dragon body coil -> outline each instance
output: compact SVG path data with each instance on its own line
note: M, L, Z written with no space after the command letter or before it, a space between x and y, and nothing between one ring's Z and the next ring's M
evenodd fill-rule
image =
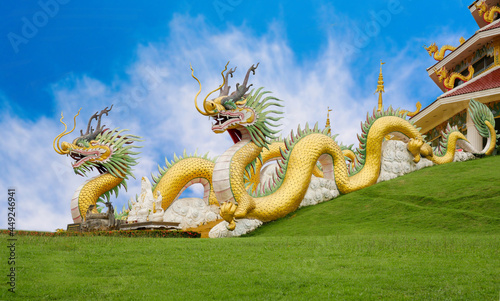
M484 105L471 99L469 113L481 134L490 140L483 151L474 150L463 134L455 127L448 127L443 134L443 140L439 148L433 149L407 117L407 111L389 108L384 111L374 111L361 126L360 147L354 150L335 141L335 136L329 135L329 128L320 131L317 125L311 129L307 124L304 129L299 128L286 139L277 138L276 122L280 120L282 112L276 108L283 107L280 100L272 96L261 88L248 92L251 85L247 85L250 72L254 72L258 65L249 69L242 85L236 84L236 91L230 94L227 79L235 70L222 71L223 84L213 92L220 90L220 95L211 100L204 99L202 111L196 104L197 110L203 115L213 118L212 130L216 133L228 132L235 143L218 158L212 160L206 156L190 155L174 156L173 162L166 161L166 168L158 167L159 175L153 177L153 195L162 194L162 209L167 209L190 184L201 183L204 187L204 200L206 204L220 206L220 216L228 222L228 229L233 230L238 219L253 219L266 222L278 219L297 209L304 198L313 175L334 181L340 194L345 194L367 187L376 183L380 175L383 143L388 135L396 136L407 143L406 147L416 164L423 156L438 165L453 161L457 143L467 150L476 153L491 154L495 147L497 138L494 128L495 122L491 111ZM76 192L72 200L72 214L75 222L81 221L87 209L104 197L108 198L111 192L118 193L118 186L124 186L128 175L132 175L130 167L136 164L131 147L133 142L140 141L138 136L121 134L124 130L104 130L100 125L100 117L110 111L106 109L90 118L87 132L70 143L64 142L59 146L61 137L70 133L65 131L54 139L54 148L58 153L69 155L75 159L74 169L77 174L94 167L102 174L85 182ZM260 172L264 165L272 160L277 162L276 172L269 181L260 182ZM99 119L96 131L90 130L92 118Z

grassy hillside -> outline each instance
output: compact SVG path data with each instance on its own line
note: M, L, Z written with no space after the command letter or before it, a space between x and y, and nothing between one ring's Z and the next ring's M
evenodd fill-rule
M418 233L500 233L500 155L479 160L448 164L426 168L393 180L380 183L359 191L339 197L331 201L314 206L301 209L278 221L270 223L251 234L253 236L311 235L365 234Z
M302 209L285 218L267 225L248 237L224 239L183 239L96 237L49 237L19 236L16 245L16 294L8 293L6 280L0 283L0 300L303 300L497 300L500 289L500 156L491 158L428 168L316 206ZM9 272L6 249L0 266L5 276ZM1 235L7 246L6 236Z

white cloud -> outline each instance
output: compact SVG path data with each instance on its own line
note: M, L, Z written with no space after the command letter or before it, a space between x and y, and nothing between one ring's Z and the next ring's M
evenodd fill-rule
M170 158L186 149L188 153L209 151L212 156L219 155L232 144L228 134L217 135L210 131L210 121L196 111L192 101L199 85L191 77L189 66L190 62L204 87L198 101L221 83L220 73L227 60L231 60L230 67L239 66L230 86L242 81L248 67L260 61L255 77L251 75L250 81L256 87L263 86L285 102L283 129L284 136L301 124L318 122L320 127L325 126L327 106L333 109L331 116L332 132L340 134L338 140L346 144L357 144L357 135L360 131L359 124L378 102L374 94L378 72L378 62L369 68L375 85L368 87L359 86L357 79L366 75L350 73L350 59L338 46L343 35L329 35L317 56L307 61L298 61L283 36L279 25L273 24L266 35L256 37L249 29L232 27L222 33L210 28L201 17L193 18L177 14L171 22L169 38L163 42L138 46L138 60L126 69L129 78L117 80L108 85L97 79L74 74L52 86L58 111L64 111L67 124L72 127L72 117L82 105L82 110L77 120L77 130L86 127L88 118L96 111L114 103L113 111L102 122L112 128L127 128L131 133L144 137L139 163L134 172L138 180L129 180L129 192L120 191L120 196L114 203L119 207L140 191L140 178L157 172L157 164L164 166L163 156ZM69 202L74 190L85 180L73 174L68 158L56 154L51 146L52 139L64 129L57 117L28 122L4 114L0 123L8 146L1 148L0 152L6 163L4 174L0 176L0 191L6 191L6 186L16 186L18 190L19 229L54 230L72 222L69 210ZM393 96L386 96L390 103L411 108L415 101L405 91L405 86L411 83L414 71L422 67L422 62L408 63L408 49L404 49L385 73L398 72L398 65L404 65L404 72L396 73L395 80L387 85ZM77 136L76 132L67 136L70 141ZM7 216L3 207L0 214Z
M72 187L78 186L79 180L73 173L69 161L64 158L55 157L51 145L55 133L61 132L55 122L44 118L34 123L7 116L5 112L0 123L4 132L5 146L0 149L4 163L4 170L1 177L0 188L5 192L9 186L16 188L17 229L40 229L51 230L71 222L71 218L68 214L70 204L66 200L67 196L72 194ZM7 216L6 207L1 206L2 216ZM2 219L3 223L0 227L6 228L6 219Z

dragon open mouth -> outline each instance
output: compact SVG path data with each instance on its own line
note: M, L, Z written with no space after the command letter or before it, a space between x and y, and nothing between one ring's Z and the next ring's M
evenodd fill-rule
M242 140L242 134L239 130L235 129L228 129L227 131L231 137L233 141L235 144L240 141Z
M73 149L69 154L76 162L71 164L73 168L77 168L81 166L86 162L92 159L97 159L106 150L97 149L89 151L77 149ZM90 165L88 165L84 167L87 168L85 169L92 170L94 166L98 170L98 172L102 174L106 172L107 172L107 170L104 166L100 165L95 166Z
M73 167L78 167L88 160L95 159L99 157L100 153L98 150L89 151L85 151L81 150L77 151L74 150L70 152L70 156L78 162L73 163Z
M216 116L212 116L215 122L212 126L212 130L217 133L218 132L220 133L224 131L230 126L243 120L244 114L238 112L236 113L229 113L225 114L217 114Z
M76 163L72 163L73 165L73 166L77 164L85 158L85 156L79 153L71 151L70 154L71 157L76 161L77 161Z

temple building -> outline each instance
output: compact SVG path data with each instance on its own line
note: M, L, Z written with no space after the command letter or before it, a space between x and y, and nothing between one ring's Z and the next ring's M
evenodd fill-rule
M496 130L500 131L500 0L486 0L484 1L475 1L470 5L469 9L479 28L474 34L466 40L462 38L457 42L458 46L445 45L440 48L434 43L428 47L424 46L431 56L436 60L435 64L427 68L428 75L443 92L438 98L411 118L417 126L421 127L421 131L434 146L438 143L441 133L445 129L447 124L458 125L459 130L463 132L476 149L482 149L486 142L479 134L474 126L467 110L470 98L485 104L491 109L496 120Z

